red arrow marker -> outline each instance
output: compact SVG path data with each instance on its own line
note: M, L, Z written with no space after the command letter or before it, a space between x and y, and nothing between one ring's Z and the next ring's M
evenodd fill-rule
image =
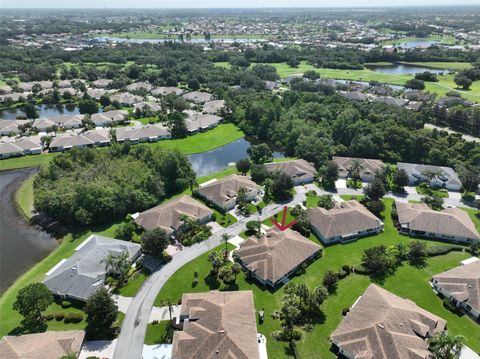
M285 224L286 219L287 215L287 206L285 206L283 211L282 222L281 224L278 223L275 218L272 218L272 221L275 226L282 231L284 231L292 226L297 222L294 220L286 225Z

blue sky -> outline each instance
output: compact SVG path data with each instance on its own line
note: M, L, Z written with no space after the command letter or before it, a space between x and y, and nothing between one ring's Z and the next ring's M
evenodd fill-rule
M0 0L0 8L105 8L211 8L236 8L240 7L244 8L265 7L344 7L377 6L383 7L388 6L410 6L431 5L436 6L465 4L480 5L480 0L298 0L294 1L290 0L244 0L240 1L224 0L137 0L86 0L78 1L72 0L68 1L62 0Z

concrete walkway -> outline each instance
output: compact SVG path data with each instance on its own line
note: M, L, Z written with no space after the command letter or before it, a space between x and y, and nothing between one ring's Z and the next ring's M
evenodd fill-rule
M149 319L149 323L153 322L155 320L159 321L170 320L169 306L159 307L155 307L155 305L152 309ZM180 313L181 307L180 305L172 305L171 307L172 311L172 315L171 313L172 318L179 317Z

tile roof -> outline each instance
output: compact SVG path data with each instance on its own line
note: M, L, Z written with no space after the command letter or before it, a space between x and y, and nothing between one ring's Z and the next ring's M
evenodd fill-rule
M191 359L195 358L202 359L210 358L223 359L259 359L256 322L252 291L241 291L229 292L212 291L206 293L184 294L182 298L181 316L188 316L188 321L184 322L183 330L175 332L173 339L172 359Z
M466 212L458 208L448 208L441 211L436 211L427 206L425 203L405 203L396 201L398 220L401 226L413 230L440 234L445 235L462 237L480 240L480 236L477 231L474 224Z
M479 260L463 265L436 275L432 277L440 284L443 289L449 293L459 301L464 301L479 312L480 310L480 260Z
M183 92L183 90L179 88L173 87L159 87L157 88L156 88L151 91L151 94L155 96L164 95L172 93L177 95L181 95Z
M211 216L213 211L200 202L187 195L183 195L162 204L140 213L135 220L135 222L146 230L152 230L156 228L161 228L165 230L167 234L171 234L179 228L183 224L180 220L181 215L186 215L193 219L201 219L207 216Z
M269 172L278 171L285 173L290 176L294 180L301 180L304 178L309 178L316 175L317 172L313 164L302 159L296 159L282 162L278 162L266 163L265 166Z
M192 101L196 103L204 103L213 99L213 95L209 93L205 92L195 91L194 92L186 93L182 95L186 100L188 100Z
M42 333L29 334L18 336L4 336L0 341L0 357L7 359L45 359L60 358L80 351L85 335L84 330L71 330L67 331L49 331Z
M219 111L224 108L225 104L225 100L213 100L206 102L203 106L203 113L214 114L215 114Z
M333 156L332 161L338 165L339 176L343 176L344 177L348 175L351 164L353 160L359 160L362 168L360 172L360 177L367 176L373 176L377 170L380 170L384 165L383 161L376 159L369 159L359 158L345 157Z
M425 338L443 331L446 325L446 321L439 317L419 307L412 301L399 297L376 285L370 284L363 294L333 333L330 338L342 350L356 358L369 359L433 359L434 357L428 350L428 345Z
M439 180L447 185L461 186L461 182L457 174L453 169L449 167L428 165L421 164L417 164L398 162L397 166L399 170L401 169L405 170L410 177L420 181L424 179L423 173L426 171L432 171L441 173Z
M317 207L308 209L307 213L311 224L324 238L328 238L353 234L380 226L382 221L365 208L362 204L355 200L337 203L334 208L328 210L324 208Z
M242 243L236 252L243 263L248 269L264 280L268 280L274 284L321 249L320 246L296 232L290 229L283 231L276 228L272 228L264 235L259 238L253 236Z
M151 125L146 125L140 128L131 128L125 127L116 129L116 136L118 141L128 140L138 140L146 138L159 137L167 136L170 133L168 129L162 125L158 124L153 124Z

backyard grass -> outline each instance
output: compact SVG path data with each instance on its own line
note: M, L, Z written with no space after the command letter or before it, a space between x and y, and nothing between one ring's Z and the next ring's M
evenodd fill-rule
M173 336L173 332L170 328L170 323L167 319L166 321L160 321L156 324L150 323L148 324L145 339L145 344L150 345L162 343L171 343Z
M469 63L459 62L399 62L401 63L414 66L418 66L436 69L445 69L458 71L466 69L469 69L473 66Z
M244 133L232 123L222 124L211 130L181 139L164 140L154 143L143 144L150 147L177 150L186 155L208 151L212 150L244 137ZM48 162L61 152L54 152L54 153L26 156L0 160L0 171L20 168L35 167ZM103 150L107 148L102 148L98 150Z
M453 333L460 333L467 337L467 344L474 350L480 350L478 327L468 318L458 316L449 312L443 307L440 299L433 293L428 282L432 275L457 266L459 261L469 257L469 254L461 252L452 252L446 255L429 259L425 268L418 269L406 264L397 270L396 274L386 279L383 286L397 295L414 300L421 307L448 320L449 330ZM297 347L300 357L305 358L319 357L324 358L337 358L330 350L331 346L327 339L342 319L341 310L352 305L370 283L368 276L351 275L339 283L336 294L329 297L322 306L325 318L315 325L312 331L306 333L299 342ZM305 274L291 278L292 281L301 281L311 288L319 286L326 270L339 270L344 264L355 265L359 264L364 250L373 246L383 244L389 246L400 242L408 243L413 239L399 235L393 224L390 216L393 199L383 199L386 205L385 218L385 231L378 235L364 238L346 245L338 244L324 248L322 258L318 259L307 267ZM225 289L220 284L208 277L210 270L210 265L205 254L182 267L169 279L158 295L156 302L166 299L177 300L183 293L208 291L214 289ZM255 282L249 281L243 272L237 279L238 290L253 290L256 311L263 308L265 312L265 323L257 323L258 331L267 336L267 346L269 357L280 358L288 358L286 345L271 338L270 334L279 328L279 322L271 319L271 313L280 306L283 289L281 288L273 292L263 288ZM196 287L192 285L194 271L198 271L200 279ZM432 241L428 241L429 245L436 243Z
M478 231L480 232L480 211L478 210L467 208L460 208L463 210L467 212L475 225Z
M311 208L318 207L319 197L315 194L307 194L306 199L306 206L307 208Z
M15 195L15 201L22 214L28 219L32 218L33 202L33 182L35 177L36 176L32 175L23 182L20 187L17 191Z

